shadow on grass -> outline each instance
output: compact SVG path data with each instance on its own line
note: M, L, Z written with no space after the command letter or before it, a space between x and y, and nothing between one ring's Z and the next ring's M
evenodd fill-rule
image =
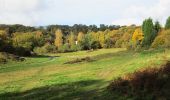
M102 100L106 97L109 98L103 94L105 94L104 91L104 90L102 87L101 89L97 87L99 86L105 82L107 81L97 80L88 80L86 81L80 81L66 84L62 84L56 85L48 86L37 88L23 92L12 93L8 93L0 94L0 96L1 100L44 100L48 99L53 100L97 100ZM94 87L96 88L98 89L94 89Z

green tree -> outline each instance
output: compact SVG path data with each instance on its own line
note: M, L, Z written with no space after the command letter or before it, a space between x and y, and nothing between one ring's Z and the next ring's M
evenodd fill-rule
M170 15L166 21L165 28L166 29L170 29Z
M161 29L161 25L160 25L159 21L156 21L154 27L154 31L155 29L156 33L159 33Z
M155 34L154 30L154 26L153 22L151 18L147 18L149 19L144 20L142 27L142 29L144 36L143 42L143 46L148 47L150 46L154 39L153 37L154 35L152 34Z
M34 46L34 40L35 42L34 38L35 40L34 35L33 33L13 33L13 39L12 37L13 46L17 48L24 48L29 51L31 51L32 50Z
M92 39L90 34L86 34L80 43L80 45L81 49L86 50L90 50L91 49Z

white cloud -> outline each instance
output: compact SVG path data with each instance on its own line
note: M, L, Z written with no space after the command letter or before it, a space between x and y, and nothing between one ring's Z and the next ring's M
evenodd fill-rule
M1 6L1 11L12 12L25 12L35 10L41 5L39 5L40 1L41 0L0 0L1 2L1 4L2 8Z
M170 0L158 0L156 3L152 4L151 3L149 7L148 5L148 7L144 5L140 6L133 5L129 7L122 13L122 17L118 19L117 19L116 23L121 23L121 25L123 25L127 23L133 24L131 23L137 24L141 24L142 20L144 20L146 18L151 17L155 20L159 20L163 25L165 23L166 19L170 14L170 5L169 7L170 3Z
M170 12L170 0L116 0L85 0L87 1L79 0L0 0L0 24L15 24L34 25L38 25L59 24L76 24L74 23L80 24L78 23L87 24L112 24L110 23L123 25L136 24L141 24L144 19L148 17L152 17L153 18L161 21L162 22L169 16Z
M1 13L0 19L0 23L7 24L18 24L31 25L35 25L39 20L38 21L38 16L37 16L40 11L43 10L43 5L42 1L44 0L0 0L0 15Z

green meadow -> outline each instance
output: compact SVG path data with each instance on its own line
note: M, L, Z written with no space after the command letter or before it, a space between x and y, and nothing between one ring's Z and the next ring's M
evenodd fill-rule
M0 64L0 96L1 100L20 100L24 99L33 100L42 100L46 99L51 100L88 100L111 99L111 97L107 91L107 87L115 78L119 77L123 77L132 72L143 69L149 67L158 67L166 61L170 59L170 50L156 50L137 52L132 51L128 51L122 48L115 48L111 49L103 49L91 51L82 51L66 53L51 54L43 55L35 57L28 57L25 61L21 62L10 61L6 64Z

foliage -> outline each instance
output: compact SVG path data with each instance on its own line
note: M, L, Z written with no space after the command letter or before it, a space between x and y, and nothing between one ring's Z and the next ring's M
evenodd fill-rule
M7 39L7 34L5 30L0 30L0 39L3 40Z
M59 47L63 46L63 35L62 31L58 29L55 33L56 38L55 39L55 45L57 48L61 48Z
M6 63L7 62L7 58L5 54L4 56L4 54L0 52L0 65L2 63Z
M143 33L141 29L142 28L137 28L133 34L132 39L133 43L135 47L138 45L142 44L143 38L144 38Z
M91 48L91 43L92 43L91 39L91 35L90 34L86 34L84 38L83 38L79 44L81 49L84 50L90 50Z
M139 28L142 26L137 26L133 25L129 26L125 26L107 25L102 24L98 27L95 25L88 25L90 26L80 24L76 24L72 26L66 25L53 25L36 27L32 27L20 25L16 24L18 25L0 25L0 51L5 52L22 55L22 56L27 55L31 55L34 51L38 53L38 51L43 52L48 52L50 51L51 53L55 52L54 46L61 51L66 51L71 52L69 51L88 50L92 49L111 48L127 48L132 49L137 47L137 44L140 44L142 36L137 35L137 33L142 33L140 32L136 32L134 31ZM150 47L150 46L157 36L158 34L162 29L160 24L157 20L154 25L151 18L144 20L142 27L142 32L144 36L144 38L142 44L143 47ZM51 46L52 50L48 50L46 51L45 45L49 43ZM68 50L61 50L61 49L65 48Z
M56 47L55 46L50 44L51 43L46 43L44 46L40 47L33 48L35 49L33 51L38 54L42 54L49 53L56 51Z
M74 40L76 40L75 36L73 32L71 32L69 38L69 45L71 46L75 45L76 41Z
M169 48L170 46L170 30L162 30L158 36L157 36L152 44L152 47L155 48L163 48L161 47L165 48Z
M145 20L144 21L142 25L142 29L144 36L143 42L143 46L149 47L153 41L154 40L153 35L155 34L154 31L154 26L151 18L149 18Z
M80 43L83 39L85 35L83 34L85 33L79 32L77 38L78 43Z
M70 51L72 51L72 52L81 50L82 49L78 46L80 45L71 45L70 47Z
M137 99L143 100L160 99L169 99L169 93L170 89L169 85L170 81L169 74L170 76L170 62L168 62L160 68L150 68L136 72L133 72L135 73L129 75L124 78L118 78L111 83L108 88L113 94L119 94L119 97L125 96L126 99L130 99L139 100Z
M166 21L165 28L166 29L170 29L170 16L169 16Z
M58 51L58 52L62 53L69 52L71 51L68 43L65 44L61 46L59 46Z
M161 26L159 22L160 21L156 21L154 26L154 30L156 34L157 35L161 30Z
M44 43L40 40L44 39L42 37L42 33L40 32L29 32L27 33L13 33L12 40L12 44L15 49L16 53L16 54L23 55L27 55L27 56L31 55L30 53L34 48L35 47L42 45Z
M101 31L100 30L97 34L99 35L99 42L102 48L104 47L105 41L105 34Z
M0 30L0 51L2 51L9 45L7 45L9 41L8 36L5 30Z

